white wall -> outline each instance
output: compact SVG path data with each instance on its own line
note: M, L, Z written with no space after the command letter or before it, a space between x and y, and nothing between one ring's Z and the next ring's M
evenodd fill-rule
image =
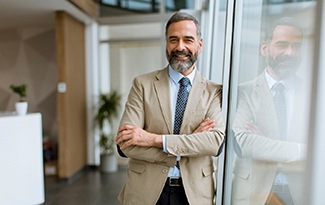
M99 30L100 46L99 44L100 51L99 56L100 60L99 81L99 88L100 92L107 93L113 90L118 90L122 95L122 100L120 114L122 114L125 102L131 86L132 80L138 75L160 69L167 65L165 58L163 39L163 23L126 24L105 26L101 26ZM112 129L113 132L117 130L120 117L118 117L114 123ZM127 161L119 158L119 163L123 164ZM98 154L98 148L94 151Z

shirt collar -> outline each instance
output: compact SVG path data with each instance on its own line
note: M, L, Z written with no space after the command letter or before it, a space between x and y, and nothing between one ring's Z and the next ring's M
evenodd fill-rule
M291 89L293 85L294 78L292 77L286 78L282 80L278 81L277 81L269 75L267 71L266 72L266 68L264 72L265 74L266 80L270 90L272 90L272 89L274 85L274 84L278 83L282 83L284 85L285 89Z
M182 74L172 69L170 65L168 67L168 72L169 76L175 84L178 84L179 80L183 77L185 77ZM189 75L185 76L190 80L191 85L193 85L193 82L196 71L196 67L195 66L193 70Z

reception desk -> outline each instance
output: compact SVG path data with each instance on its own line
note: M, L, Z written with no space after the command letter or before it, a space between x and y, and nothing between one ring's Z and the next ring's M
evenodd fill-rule
M44 177L42 143L42 127L41 114L37 113L29 114L22 116L13 115L6 113L8 114L0 114L0 183L0 204L13 205L18 205L22 204L27 205L43 204L45 199L44 192Z

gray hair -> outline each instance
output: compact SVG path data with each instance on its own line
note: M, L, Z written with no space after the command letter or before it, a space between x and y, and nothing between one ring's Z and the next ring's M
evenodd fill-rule
M177 12L171 16L166 25L165 30L165 37L167 37L167 33L169 26L173 23L185 20L189 20L194 22L196 26L197 30L197 35L199 40L201 37L201 31L199 23L195 17L185 12Z
M283 17L276 20L272 23L271 24L268 28L266 28L264 40L267 42L271 41L272 37L273 37L273 33L277 26L283 25L285 26L289 26L295 28L300 31L303 37L303 33L301 27L295 19L291 17Z

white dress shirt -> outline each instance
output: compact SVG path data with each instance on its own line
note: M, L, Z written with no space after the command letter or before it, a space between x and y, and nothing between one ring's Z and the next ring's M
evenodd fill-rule
M174 70L169 66L168 74L169 76L170 96L170 100L172 115L172 124L174 127L174 120L176 105L178 92L180 87L179 82L179 80L183 77L185 77L182 74ZM176 166L172 167L171 167L168 174L169 177L179 177L181 176L180 171ZM194 68L193 72L192 72L187 76L186 76L190 81L190 85L187 86L188 91L190 92L193 83L194 75L195 77L196 68ZM168 151L166 145L166 139L164 135L163 136L163 148L164 152L168 153ZM179 161L180 160L180 156L177 156L177 160Z

